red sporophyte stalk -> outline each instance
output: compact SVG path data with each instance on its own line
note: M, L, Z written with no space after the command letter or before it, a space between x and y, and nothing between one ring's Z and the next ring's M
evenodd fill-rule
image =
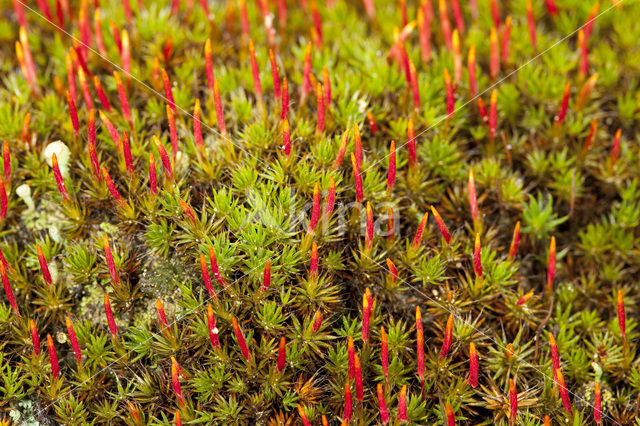
M178 140L176 126L175 122L175 118L171 109L167 104L166 107L166 113L169 125L170 134L170 138L172 146L172 157L175 159L178 149Z
M509 417L510 421L510 425L514 423L516 419L518 406L518 397L517 392L514 381L511 377L508 384L509 390L510 413Z
M95 142L96 138L95 123L95 112L92 108L89 112L87 127L88 139L88 148L93 174L99 182L101 179L100 172L100 168L97 155Z
M598 426L602 424L601 395L601 387L599 382L596 382L594 392L594 420Z
M170 180L173 180L173 175L171 161L167 153L158 136L154 135L152 138L155 144L162 162L165 173Z
M281 91L281 115L280 113L281 120L285 120L288 116L289 108L289 101L288 80L284 76Z
M277 372L282 372L285 367L286 361L286 342L285 337L281 337L279 344L278 354L278 358L276 368Z
M240 11L241 24L242 32L243 36L248 37L249 35L249 21L245 0L238 0L238 7Z
M478 385L478 357L475 345L472 341L469 346L469 377L467 383L475 389Z
M554 118L557 125L560 125L564 121L568 108L569 99L571 84L570 82L567 82L563 92L563 96L560 108L557 114Z
M496 29L493 26L490 31L490 77L492 81L495 81L500 70L500 57L498 41L498 37Z
M13 8L18 22L21 27L27 27L26 13L26 9L24 4L20 1L16 0L13 0Z
M289 123L287 119L285 118L282 122L282 145L284 152L287 157L291 154L291 139Z
M428 212L425 212L420 222L415 235L412 245L413 248L416 249L421 245L422 238L424 231L428 218Z
M615 165L619 157L620 147L621 133L621 129L618 129L615 134L612 147L611 150L610 155L611 165Z
M557 373L560 369L560 365L559 354L556 341L552 333L549 331L549 342L551 354L552 362L552 368L553 376L557 381Z
M85 74L82 68L78 68L77 73L78 71L78 77L80 84L81 89L87 109L93 109L94 107L90 90Z
M96 44L98 49L99 54L104 57L108 56L107 55L107 51L104 42L102 31L101 17L99 8L96 8L94 12L94 32L96 40Z
M52 167L54 175L55 180L59 191L64 201L69 201L70 199L69 193L67 191L59 166L57 158L56 153L53 153L52 158Z
M417 164L417 158L415 134L413 119L409 118L407 125L407 139L408 159L409 167L414 168Z
M17 317L20 317L20 311L18 308L18 304L16 303L16 299L13 294L13 290L11 288L11 284L7 275L7 271L3 263L0 261L0 276L2 276L2 286L4 287L4 291L7 295L7 299L9 300L9 304L13 310Z
M446 93L446 106L447 118L451 118L455 111L455 90L453 85L451 79L449 72L446 68L444 68L443 75Z
M370 110L366 110L366 114L370 129L372 133L372 134L376 134L378 129L375 119L373 115ZM359 133L359 128L358 131Z
M547 270L547 291L551 292L552 291L556 268L556 244L555 237L551 237L549 249L548 261Z
M207 82L207 86L210 91L213 92L214 76L213 62L212 55L211 39L209 37L205 42L204 52L205 58L205 70Z
M421 52L421 58L424 63L431 61L431 48L430 44L431 34L431 19L428 13L425 17L425 8L427 7L426 2L422 2L421 6L418 8L417 15L417 24L419 36L419 40ZM429 1L428 8L431 9L430 0Z
M318 277L318 253L316 241L312 243L310 257L309 280L316 280Z
M389 416L384 395L382 384L378 382L377 387L377 397L379 406L379 410L382 424L385 425L389 422Z
M463 15L461 11L460 5L458 0L451 0L452 11L456 27L460 34L464 33L465 29L465 27Z
M259 72L258 64L257 62L253 40L249 39L249 47L250 61L252 72L254 90L258 103L262 104L263 100L262 93L262 89Z
M462 70L463 72L462 63L462 57L460 47L460 37L457 29L453 31L452 40L453 59L454 69L453 73L454 75L454 86L458 86L458 85L462 80Z
M583 30L578 30L578 46L580 50L580 56L579 75L586 77L587 74L588 76L589 68L588 53L587 38Z
M114 287L118 287L121 285L121 281L117 271L115 263L109 241L108 236L105 234L103 237L103 248L107 264L112 281Z
M355 376L355 351L354 344L352 336L349 336L347 345L348 359L348 373L349 373L348 377L350 378L354 378Z
M37 252L40 268L44 279L48 286L51 286L52 282L52 281L48 266L47 261L40 245L38 245L37 248Z
M269 49L269 57L272 75L273 82L275 103L281 101L282 94L281 89L281 84L278 65L275 56L273 49Z
M74 101L69 92L67 90L66 95L69 111L70 116L74 132L74 137L77 138L79 137L79 125L77 109Z
M354 123L354 153L351 155L355 155L356 163L359 169L362 165L363 158L362 143L360 131L358 123Z
M178 112L177 111L170 80L166 71L163 67L161 71L165 95L165 97L174 115Z
M353 153L351 153L351 159L353 171L353 175L355 184L356 196L356 202L360 203L363 199L363 186L361 174L357 161Z
M369 202L367 202L366 209L366 223L365 248L369 251L372 247L373 242L374 226L373 214L371 206Z
M287 4L286 0L278 0L278 18L279 24L282 29L286 28L287 17L288 13Z
M364 398L363 389L362 372L360 359L358 354L356 352L354 355L355 385L356 383L356 398L361 404Z
M417 112L420 107L420 96L418 80L416 67L412 60L409 60L410 82L413 99L414 108Z
M194 107L193 118L193 128L194 140L196 145L201 152L204 150L204 146L202 133L201 128L201 112L200 103L199 99L196 99Z
M569 414L572 412L571 403L568 392L563 375L561 370L557 370L557 381L559 388L559 392L562 402L564 408L566 413Z
M441 359L446 357L449 352L452 342L453 327L454 323L452 314L451 313L447 321L443 343L440 356Z
M362 329L361 334L363 342L367 343L369 339L369 333L370 317L372 309L370 305L366 294L363 295L362 310Z
M174 422L175 426L182 426L182 422L180 413L179 409L175 411L174 418Z
M247 344L239 325L235 317L232 317L232 323L235 335L239 346L243 356L248 362L251 359Z
M558 10L554 0L545 0L546 6L549 13L552 17L556 15L558 12Z
M28 82L31 89L35 92L39 92L37 77L37 72L35 67L35 63L32 56L26 31L24 27L19 28L19 43L21 46L21 55L23 59L19 62L24 63L24 67L27 72L25 73L25 77Z
M320 329L322 325L322 312L318 309L314 315L314 319L312 325L312 332L317 333Z
M4 182L11 182L11 157L9 145L6 139L3 143L3 172Z
M375 4L373 0L363 0L364 5L368 18L372 21L374 21L376 17L376 11Z
M101 167L101 172L109 191L113 197L119 205L124 206L125 203L112 180L109 173L105 167Z
M317 114L316 132L319 136L324 132L325 122L325 110L323 89L321 84L317 82L316 89L316 96Z
M480 97L478 97L477 102L478 109L481 119L483 123L488 124L489 119L488 114L484 100Z
M37 329L35 323L32 318L29 321L32 343L34 354L35 356L39 355L40 351L40 341Z
M118 333L118 328L113 316L112 308L111 307L109 298L107 293L105 293L104 298L104 305L108 326L112 336L116 337Z
M332 175L329 180L328 192L327 195L326 202L324 210L324 217L328 219L331 215L334 209L335 203L335 198L336 190L335 181Z
M593 144L597 132L598 126L598 118L594 118L591 123L590 126L590 131L585 142L583 150L586 151L590 149Z
M120 149L120 136L117 130L110 120L103 111L99 111L99 115L101 120L105 126L116 148Z
M70 342L73 349L74 354L78 364L80 367L82 364L82 356L80 347L77 338L73 325L69 316L66 316L65 319L66 326Z
M597 1L592 7L589 14L584 26L584 30L585 42L590 38L591 33L593 29L594 22L597 17L600 5Z
M169 325L164 308L162 301L158 298L156 301L156 308L159 321L160 328L165 329L169 327Z
M120 54L121 54L122 50L122 43L119 30L116 24L113 20L110 19L109 21L110 29L111 27L112 36Z
M490 0L490 4L493 23L494 23L494 27L498 30L500 29L500 12L497 0Z
M213 311L213 307L209 304L207 308L207 323L209 335L212 346L214 350L220 348L220 344L218 336L218 329L216 325L216 320Z
M477 90L476 67L476 49L475 44L472 44L469 49L467 59L467 65L470 95L473 99L477 94Z
M134 171L133 160L131 151L130 140L128 135L126 131L123 131L122 140L122 148L125 165L127 171L132 178L134 175Z
M451 28L448 13L446 2L445 0L438 0L438 5L441 25L441 29L445 42L447 49L452 50L452 41Z
M470 207L470 211L473 222L475 226L479 221L479 217L477 200L474 174L472 169L470 169L468 179L468 196Z
M420 381L422 389L424 390L425 372L424 345L423 329L422 318L419 306L416 306L416 323L417 345L417 371Z
M391 259L387 258L386 262L389 270L389 277L391 281L394 285L397 281L398 277L398 271L395 265Z
M132 129L133 127L133 121L130 108L128 98L125 89L124 85L117 71L114 71L113 75L115 80L122 111L122 115L129 124Z
M265 264L263 275L263 278L262 291L267 291L271 283L271 264L270 260L267 260Z
M311 425L306 414L304 407L298 404L297 407L298 412L300 416L303 426L311 426Z
M623 343L626 345L626 319L624 301L623 294L621 290L617 290L617 312L619 329L622 336Z
M218 127L221 135L225 139L227 134L226 132L226 128L223 111L221 100L218 80L214 77L214 84L213 88L214 98L214 104L216 112L216 118Z
M352 400L351 385L349 377L347 376L344 387L344 407L343 418L346 423L349 423L351 419L353 410L352 404Z
M384 328L385 327L381 327L381 365L384 377L387 382L389 380L388 361L389 363L388 343L387 334Z
M324 95L324 99L325 107L329 108L331 103L332 97L332 93L331 82L329 72L326 66L324 66L322 71Z
M513 260L517 251L519 243L520 235L520 221L517 221L517 222L514 228L511 245L510 246L508 254L508 260Z
M316 42L316 47L320 48L323 42L322 20L320 15L318 12L317 7L315 1L312 1L311 4L312 13L312 17L314 25L313 31L313 35Z
M580 92L579 91L578 99L576 103L576 110L581 110L588 98L595 86L597 82L599 74L596 73L590 77L584 84Z
M494 89L491 94L489 112L489 128L490 138L492 141L495 137L497 132L497 91L498 90Z
M189 218L190 221L194 226L197 222L197 220L194 212L192 208L185 201L181 200L179 200L179 204L184 214Z
M535 52L537 49L536 26L531 0L527 0L526 5L526 10L528 25L528 27L531 43Z
M445 412L447 419L447 426L455 426L455 415L452 407L449 402L445 402Z
M535 293L532 291L529 292L520 297L516 303L517 306L521 306L525 304L533 295Z
M50 334L47 334L47 344L49 355L52 372L52 376L54 380L58 378L59 374L59 367L57 355L53 341L53 340Z
M310 77L311 73L311 63L312 45L310 41L305 48L304 60L303 71L303 80L301 89L302 101L303 104L309 92L312 90L312 86Z
M479 278L482 277L481 249L480 234L476 233L473 258L475 276Z
M4 221L6 218L7 211L8 207L8 202L6 190L4 180L0 174L0 221Z
M512 19L509 14L505 19L505 26L503 30L502 39L501 52L502 62L506 65L509 61L509 51L511 31L511 25Z
M449 244L451 239L451 235L448 230L443 220L440 215L437 211L434 206L431 206L431 211L438 227L441 233L447 244Z
M313 195L312 208L311 216L307 231L308 233L312 233L315 229L318 223L320 215L320 200L319 185L317 181L314 185Z
M226 289L229 285L221 274L219 268L213 247L208 245L208 250L211 267L214 277L221 286Z
M172 384L175 395L176 394L178 404L181 408L185 406L185 402L180 383L179 376L179 366L175 358L172 355L171 360L172 361L171 370Z
M216 297L215 293L213 289L208 269L204 255L200 254L200 258L201 274L207 291L214 300Z

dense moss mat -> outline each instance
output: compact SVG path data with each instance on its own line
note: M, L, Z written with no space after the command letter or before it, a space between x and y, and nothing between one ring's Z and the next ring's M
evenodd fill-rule
M640 7L637 0L591 2L578 0L534 1L305 1L40 1L0 0L0 141L4 140L0 197L0 271L5 289L0 298L0 417L14 424L323 424L384 424L470 424L637 424L640 396L637 313L640 254L640 152L635 131L639 119Z

